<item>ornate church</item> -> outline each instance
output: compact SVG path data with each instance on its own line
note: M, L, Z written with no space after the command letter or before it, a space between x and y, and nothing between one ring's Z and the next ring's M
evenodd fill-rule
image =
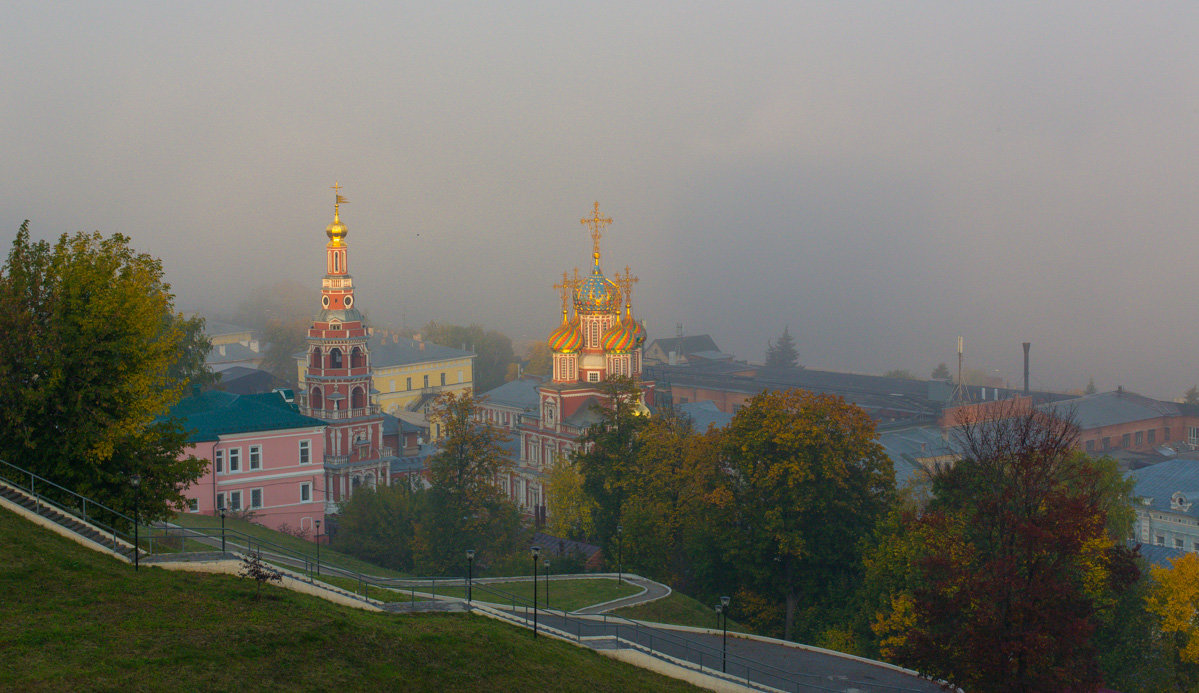
M573 276L564 272L560 283L553 286L560 292L562 303L561 324L548 337L553 363L552 379L536 387L539 416L524 416L516 431L520 441L520 459L510 478L500 480L512 499L540 522L545 520L545 485L550 467L557 456L569 456L578 446L577 439L598 418L594 409L608 398L603 382L617 376L633 379L641 393L640 410L648 412L647 404L653 401L654 383L642 380L642 350L646 337L645 325L635 319L632 306L632 289L637 280L628 267L610 279L602 272L600 241L612 219L601 215L596 201L591 216L580 221L589 228L593 244L593 265L589 275L582 277L576 267Z
M355 305L353 281L348 269L347 227L340 220L339 207L348 201L339 193L341 186L334 184L335 204L333 222L327 226L326 272L321 285L321 309L308 329L306 358L300 370L298 397L301 413L327 422L324 455L326 512L336 512L335 503L346 500L358 486L386 485L392 451L383 445L383 418L377 405L371 402L372 367L368 345L369 331Z

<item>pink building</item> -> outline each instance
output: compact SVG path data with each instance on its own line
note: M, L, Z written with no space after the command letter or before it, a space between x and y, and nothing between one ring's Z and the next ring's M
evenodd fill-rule
M292 529L314 533L313 521L323 519L327 494L323 462L325 450L325 422L301 414L278 393L239 395L217 391L210 391L184 399L171 411L191 433L186 453L210 461L205 475L186 490L192 512L211 515L221 508L247 516L255 522L274 529Z

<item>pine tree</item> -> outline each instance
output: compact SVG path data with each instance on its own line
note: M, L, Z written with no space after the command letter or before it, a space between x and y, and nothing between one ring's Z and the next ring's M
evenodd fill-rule
M946 363L942 362L931 372L931 379L938 380L949 380L952 378Z
M789 327L786 327L783 334L779 338L777 343L769 342L766 353L765 366L775 368L795 368L798 363L798 353L794 340L789 333Z

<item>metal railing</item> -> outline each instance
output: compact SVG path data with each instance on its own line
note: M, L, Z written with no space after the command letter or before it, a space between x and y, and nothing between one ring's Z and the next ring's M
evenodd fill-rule
M120 552L119 539L132 546L133 519L103 504L68 489L33 472L0 459L0 477L11 485L34 499L36 512L40 513L41 506L47 506L96 528L97 533L109 537L113 551Z

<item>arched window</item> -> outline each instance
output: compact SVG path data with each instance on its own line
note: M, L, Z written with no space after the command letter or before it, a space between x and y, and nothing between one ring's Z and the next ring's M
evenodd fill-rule
M318 347L311 352L309 364L311 368L322 368L321 358L322 359L322 350Z
M334 265L334 269L333 267L335 273L340 271L340 253L336 252L333 255Z
M355 346L351 352L351 368L361 368L366 366L366 359L365 352L359 347Z
M338 369L343 367L343 354L339 348L334 347L330 351L330 368Z
M318 388L313 388L310 397L310 408L314 410L319 410L323 409L323 399L321 390Z
M358 409L365 406L365 398L363 388L354 388L351 394L351 409Z

